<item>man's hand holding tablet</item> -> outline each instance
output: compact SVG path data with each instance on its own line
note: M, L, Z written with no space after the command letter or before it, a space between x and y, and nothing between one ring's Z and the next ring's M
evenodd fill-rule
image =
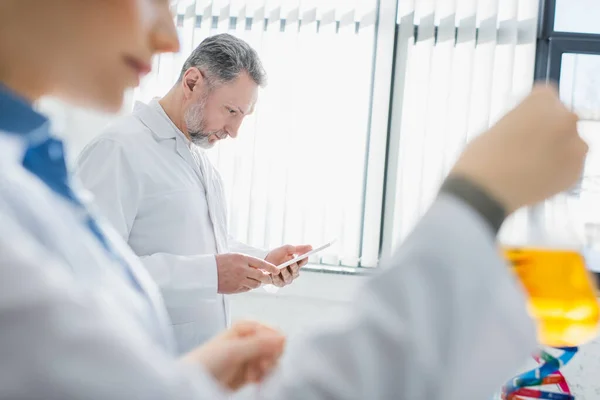
M277 266L277 268L281 271L279 275L272 275L273 285L280 287L286 286L299 276L299 272L300 268L308 263L308 257L321 251L331 246L335 242L332 241L313 250L312 246L308 245L294 246L288 245L275 249L269 253L265 260Z
M312 255L317 253L331 246L334 242L334 241L327 243L315 249L312 249L306 252L301 254L294 258L286 262L279 265L277 265L277 268L281 270L282 269L306 259ZM306 264L307 260L306 262L302 265Z

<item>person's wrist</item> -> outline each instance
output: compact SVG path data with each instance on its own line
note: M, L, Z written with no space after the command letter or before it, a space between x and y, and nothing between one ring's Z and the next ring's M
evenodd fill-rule
M482 219L486 221L494 233L497 234L501 227L507 215L508 215L504 204L500 201L485 187L476 180L463 174L451 173L444 182L440 189L440 194L450 195L462 201L477 213Z
M508 178L502 174L499 170L492 168L487 168L483 167L475 168L464 167L460 165L456 165L454 169L449 173L448 178L453 177L461 177L468 180L485 192L489 196L501 205L507 216L511 214L523 206L519 194L521 193L515 193L513 179Z

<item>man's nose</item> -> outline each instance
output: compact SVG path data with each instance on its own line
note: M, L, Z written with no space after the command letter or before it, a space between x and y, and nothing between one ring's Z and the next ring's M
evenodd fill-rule
M239 125L237 126L232 126L226 127L225 131L229 137L230 136L231 138L235 138L238 136L239 126Z

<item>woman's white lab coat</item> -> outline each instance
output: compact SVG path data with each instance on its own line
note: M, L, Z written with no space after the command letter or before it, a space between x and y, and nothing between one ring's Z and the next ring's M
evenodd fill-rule
M175 351L171 332L168 326L168 319L159 290L143 266L117 233L100 215L95 218L111 246L128 265L130 272L140 284L140 290L134 288L122 264L111 257L90 230L80 209L56 194L43 182L23 168L22 161L27 144L26 139L14 134L9 135L0 131L0 226L5 227L0 237L0 242L18 252L35 253L37 248L43 249L44 256L34 260L38 269L49 268L50 276L54 275L57 266L75 279L82 290L87 291L97 301L112 305L118 305L129 320L122 329L143 329L160 346L169 351ZM10 305L10 297L3 297L0 293L0 308ZM38 332L30 332L43 338L45 331L41 326ZM28 293L32 302L36 300L37 293ZM30 279L25 273L22 279ZM0 274L0 281L6 278ZM9 260L7 267L12 268Z
M148 105L137 102L133 114L120 119L85 148L77 161L76 176L94 196L94 203L102 214L109 220L138 256L161 289L172 322L179 351L185 352L202 343L228 326L229 321L227 297L217 293L218 282L215 254L233 251L264 258L268 253L242 244L228 236L227 219L227 205L223 191L221 177L202 150L190 145L185 137L169 119L155 99Z

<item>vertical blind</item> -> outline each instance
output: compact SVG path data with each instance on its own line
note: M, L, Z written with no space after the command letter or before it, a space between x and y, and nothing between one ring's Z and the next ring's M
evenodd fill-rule
M396 82L394 92L388 171L388 192L386 198L384 253L388 254L394 246L406 236L434 198L438 188L461 150L468 141L488 127L510 108L530 89L533 81L538 4L537 0L419 0L399 2Z
M362 236L363 210L371 88L376 28L377 0L323 0L235 1L186 0L175 2L176 20L182 47L179 54L161 55L155 59L153 71L133 94L135 99L145 101L167 92L178 77L180 69L188 55L204 38L217 33L230 33L248 42L260 55L268 75L268 87L261 91L255 113L244 121L237 139L223 141L208 153L223 176L229 201L230 231L236 238L252 245L269 248L285 243L307 243L318 245L336 237L337 244L314 261L332 265L359 266Z

